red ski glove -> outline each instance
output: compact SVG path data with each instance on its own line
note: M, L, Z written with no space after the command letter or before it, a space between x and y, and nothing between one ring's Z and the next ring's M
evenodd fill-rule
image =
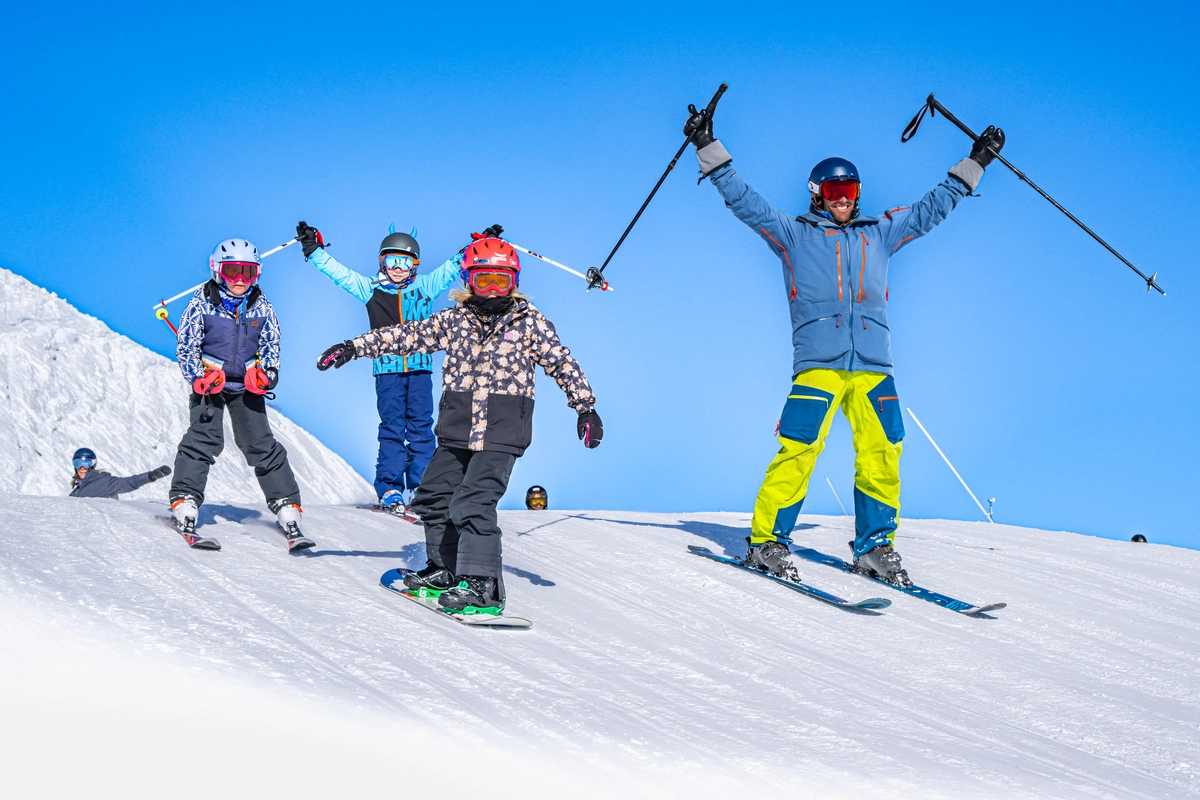
M266 370L258 367L250 367L246 372L243 382L247 391L258 395L263 395L272 388L273 383L269 374Z
M223 369L218 368L216 369L206 369L202 377L196 379L193 383L193 389L196 394L203 395L219 394L224 388L226 379Z

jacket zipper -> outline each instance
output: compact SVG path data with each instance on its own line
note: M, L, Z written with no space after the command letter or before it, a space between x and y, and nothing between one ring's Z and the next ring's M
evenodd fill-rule
M841 254L840 241L835 243L836 247L837 263L837 277L839 293L839 302L843 302L843 292L841 262Z
M864 295L864 286L863 284L865 272L866 251L867 241L865 237L865 234L860 231L860 235L862 239L862 251L860 269L859 291L858 292L857 301L862 302Z

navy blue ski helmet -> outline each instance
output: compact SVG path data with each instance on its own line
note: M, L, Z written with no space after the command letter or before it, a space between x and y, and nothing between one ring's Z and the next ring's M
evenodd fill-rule
M73 454L73 465L76 470L86 466L90 469L97 463L97 457L93 450L89 448L80 448Z
M836 156L822 161L813 167L809 177L808 186L810 193L820 195L820 185L828 180L849 179L862 183L854 163Z

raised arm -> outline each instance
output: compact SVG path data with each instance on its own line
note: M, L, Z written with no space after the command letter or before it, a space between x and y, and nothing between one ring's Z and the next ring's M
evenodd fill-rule
M327 253L324 248L317 248L308 259L317 269L328 277L337 285L352 295L361 302L365 303L369 301L374 291L375 287L371 279L343 265Z

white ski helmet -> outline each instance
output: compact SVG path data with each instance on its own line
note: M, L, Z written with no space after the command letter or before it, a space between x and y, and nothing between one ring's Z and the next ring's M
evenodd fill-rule
M225 281L221 273L221 263L228 262L255 263L261 271L261 260L256 246L244 239L228 239L218 243L214 248L210 256L210 276L220 285L224 285ZM257 283L258 277L257 274L251 284Z

